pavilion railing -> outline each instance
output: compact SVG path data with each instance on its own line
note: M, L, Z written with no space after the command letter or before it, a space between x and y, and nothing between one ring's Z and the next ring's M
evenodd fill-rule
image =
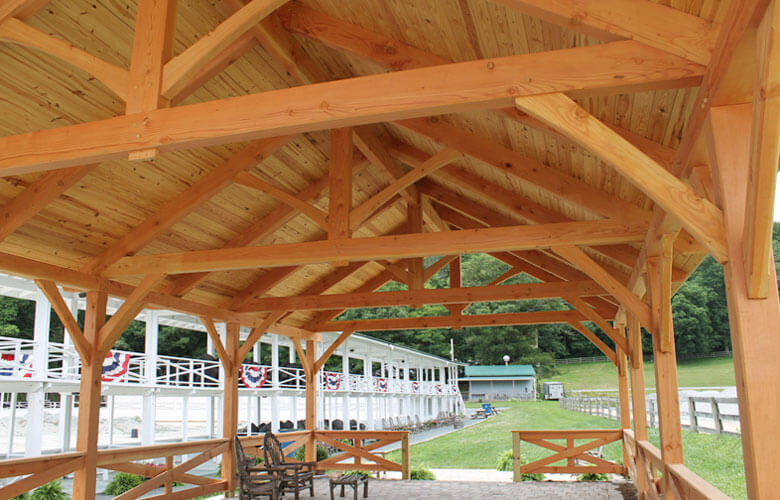
M648 441L642 440L637 441L632 430L623 430L623 439L628 461L627 467L631 478L635 481L637 487L644 490L639 492L645 498L656 500L666 497L665 492L670 488L674 490L674 498L681 500L730 500L730 498L682 464L670 464L664 467L661 451ZM668 475L667 481L663 476L665 470ZM639 481L639 474L643 480Z
M622 430L607 429L605 430L554 430L512 431L513 439L514 481L522 481L522 474L531 473L613 473L622 474L626 472L624 466L604 459L588 452L613 442L623 440ZM526 464L522 464L522 441L531 444L553 451L552 455Z
M104 449L97 451L96 463L98 468L134 474L147 478L143 483L115 498L119 500L146 499L187 499L227 490L227 481L213 476L211 469L207 475L193 473L193 469L225 453L232 453L231 439L218 439L136 447ZM321 443L333 450L331 457L318 462L317 470L336 470L399 471L405 479L409 477L409 433L404 431L323 431L317 430L282 433L277 435L283 446L286 455L291 455L300 447L308 444ZM0 478L17 478L15 481L0 488L0 498L11 498L81 469L84 465L85 453L78 452L0 461ZM263 435L239 438L248 455L262 456ZM379 449L401 442L402 459L401 464L387 460ZM162 486L164 492L153 496L145 496ZM189 487L173 489L174 483L183 483Z

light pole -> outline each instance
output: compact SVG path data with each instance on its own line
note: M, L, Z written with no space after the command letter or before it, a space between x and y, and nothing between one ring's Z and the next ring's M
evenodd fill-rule
M503 356L503 360L506 366L508 364L510 360L510 356L509 355L505 355Z

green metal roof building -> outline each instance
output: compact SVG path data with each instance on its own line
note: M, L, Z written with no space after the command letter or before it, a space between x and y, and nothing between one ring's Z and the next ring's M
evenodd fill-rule
M465 377L459 380L469 382L468 400L504 400L513 399L532 400L536 398L535 370L532 365L481 365L465 367Z

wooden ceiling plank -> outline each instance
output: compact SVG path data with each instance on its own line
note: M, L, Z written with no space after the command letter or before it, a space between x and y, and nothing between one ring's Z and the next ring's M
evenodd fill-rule
M423 215L430 228L442 232L452 231L450 227L441 217L429 197L425 196L422 199Z
M74 167L48 172L32 183L22 192L0 209L0 242L6 238L80 180L94 169L98 165L88 165L86 166Z
M266 193L281 202L299 211L313 221L324 230L328 230L328 216L325 212L302 200L296 196L246 171L241 171L235 178L235 183Z
M325 322L320 324L316 330L320 331L338 331L351 329L357 331L411 330L418 329L463 327L478 327L564 323L571 321L582 321L586 319L578 311L566 310L564 311L546 311L515 313L466 315L455 317L445 316L437 317L399 318L368 320L346 320Z
M114 345L125 329L130 323L143 309L147 304L147 297L154 287L162 281L165 277L165 273L151 272L145 276L141 282L126 299L122 305L100 329L99 336L98 353L106 353Z
M361 58L383 66L391 70L407 70L451 63L452 60L435 55L386 36L336 18L296 3L290 3L278 10L279 18L286 28L300 35L320 42L334 49L348 52ZM675 154L674 150L630 131L613 125L612 128L664 166L670 166ZM514 108L505 108L495 111L545 132L560 135L556 130Z
M594 91L600 94L663 87L682 87L697 84L705 68L632 41L624 41L600 45L467 62L429 68L354 78L222 99L0 138L0 175L5 176L66 167L80 164L119 158L133 151L155 149L166 151L296 133L496 106L509 106L517 96L561 91L566 92ZM600 69L598 77L594 77L592 69L596 64Z
M566 294L576 294L580 296L595 296L605 294L604 289L593 281L577 282L537 283L512 285L433 289L411 289L407 291L393 291L373 293L353 293L318 295L298 295L286 297L268 297L252 301L248 306L254 311L307 310L319 310L401 306L412 304L457 304L464 303L547 298L556 298Z
M125 257L108 267L102 274L107 277L144 274L154 271L165 272L169 274L309 264L348 261L357 261L437 255L481 251L496 251L547 248L554 245L590 245L634 242L644 237L645 228L612 220L578 222L454 231L447 233L427 233L334 240L198 251L157 255Z
M608 272L597 262L583 251L575 246L557 246L552 248L553 251L577 267L583 272L588 275L623 304L645 325L653 325L651 312L649 307ZM671 273L671 263L668 271Z
M773 1L765 14L758 31L758 69L753 96L753 117L749 180L745 219L745 245L744 258L750 299L768 298L771 272L772 252L773 212L780 148L780 102L780 7Z
M722 263L728 259L721 210L707 200L699 196L688 186L601 122L564 94L553 94L516 98L516 105L523 111L531 114L563 132L581 146L595 153L665 210L677 217L684 227Z
M650 212L593 187L582 181L528 158L499 144L454 126L435 117L395 121L398 125L429 138L444 146L456 149L467 155L539 188L559 199L576 205L597 216L641 220L649 220Z
M162 89L162 94L169 98L177 95L186 84L188 80L232 43L280 6L288 0L253 0L224 21L211 32L202 37L183 52L175 57L165 64Z
M350 219L350 224L352 228L356 227L396 194L402 191L424 177L462 157L460 153L452 149L446 148L427 159L386 187L351 212Z
M127 83L129 79L129 71L119 67L49 34L42 32L18 19L12 17L7 19L0 24L0 39L13 43L40 50L67 62L91 75L101 82L123 100L127 100Z
M568 324L591 341L611 362L617 366L617 357L614 351L608 346L593 332L580 322L573 321Z
M352 227L350 217L352 209L352 159L353 155L352 132L350 128L331 129L329 185L328 240L350 239L352 235Z
M18 17L23 19L32 16L34 12L44 6L49 0L7 0L0 3L0 22L12 17Z
M35 280L36 285L44 293L58 317L69 334L83 362L88 365L91 364L91 350L89 341L88 341L70 309L65 302L57 286L54 282L47 280Z
M645 0L493 0L493 2L554 24L592 36L604 41L611 41L617 38L625 38L639 41L654 47L705 65L709 63L720 26L691 14L660 4Z
M249 145L222 164L204 176L189 188L168 202L160 209L131 230L82 269L86 272L98 273L122 257L138 251L155 238L181 220L207 200L232 182L235 176L242 171L255 166L290 140L290 135L266 140L257 141Z

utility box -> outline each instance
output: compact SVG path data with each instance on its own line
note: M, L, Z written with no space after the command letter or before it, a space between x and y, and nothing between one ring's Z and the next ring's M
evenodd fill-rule
M563 383L559 382L552 381L548 382L544 382L543 386L544 396L544 400L558 400L564 396L564 388Z

